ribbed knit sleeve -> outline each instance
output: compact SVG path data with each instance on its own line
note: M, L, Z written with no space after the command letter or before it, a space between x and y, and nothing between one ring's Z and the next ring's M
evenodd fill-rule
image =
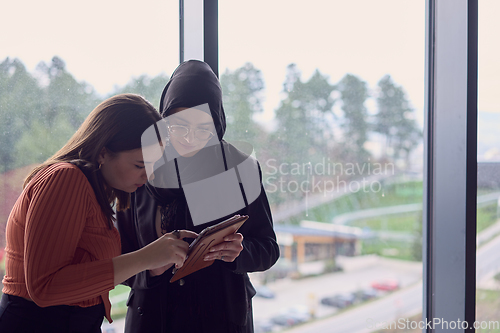
M54 305L78 303L106 293L114 287L114 276L112 258L98 260L94 258L82 260L88 253L80 249L86 233L93 233L92 228L100 229L96 226L89 226L87 222L92 205L89 201L94 200L92 189L83 173L75 167L57 167L53 171L37 178L30 191L29 205L26 215L26 219L24 243L24 270L26 286L30 298L38 305L43 307ZM86 247L93 247L100 253L117 253L116 245L102 237L103 242L99 242L99 237L88 237ZM88 244L88 240L92 240L93 244Z

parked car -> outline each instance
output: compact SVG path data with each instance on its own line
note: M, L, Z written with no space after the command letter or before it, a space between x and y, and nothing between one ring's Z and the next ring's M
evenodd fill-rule
M302 305L294 305L296 306L289 307L284 309L277 315L271 318L271 322L277 325L284 327L290 327L302 323L306 322L311 319L311 315L309 312L307 307Z
M307 306L303 305L296 305L291 307L290 307L283 310L282 313L293 318L295 322L296 323L300 323L309 321L311 319L311 315Z
M329 306L336 307L340 309L347 307L353 304L356 300L356 298L354 294L350 293L341 293L343 294L339 294L329 297L325 297L320 300L321 304Z
M271 322L277 325L285 327L290 327L299 323L292 315L288 314L280 314L271 318Z
M262 333L273 332L274 328L274 323L269 320L258 320L254 322L254 332L257 333Z
M372 282L371 287L374 289L384 291L393 291L399 289L400 286L398 281L394 279L388 279L384 280L376 281Z
M353 293L358 301L362 302L378 297L379 291L373 288L368 288L364 289L361 289Z

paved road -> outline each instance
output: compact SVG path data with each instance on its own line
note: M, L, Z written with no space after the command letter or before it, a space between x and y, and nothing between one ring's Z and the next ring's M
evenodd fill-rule
M322 332L329 333L367 333L371 332L376 328L382 328L384 324L389 325L391 321L397 318L405 318L421 311L422 305L422 282L418 283L380 299L366 304L327 319L309 323L286 331L288 333L318 333Z
M333 308L321 305L319 301L322 297L331 296L337 293L346 292L353 292L359 289L369 287L372 281L376 280L391 279L397 279L402 287L406 287L414 284L421 280L422 265L418 263L413 263L370 256L368 262L356 265L352 270L347 272L326 274L321 276L297 280L282 280L267 286L277 295L274 299L267 299L255 297L253 302L254 308L254 317L256 321L268 319L293 306L311 306L311 297L315 299L315 311L317 316L321 317L332 314L336 311Z
M422 282L418 283L392 294L386 297L335 316L314 322L309 323L286 331L288 333L317 333L321 332L336 333L368 333L375 330L369 328L376 326L380 328L384 323L388 323L420 313L422 308ZM500 270L500 235L477 250L477 280L479 284L486 279L491 278L494 274Z
M500 236L497 236L492 240L479 248L477 252L476 275L476 279L479 283L484 280L492 277L496 273L500 271Z

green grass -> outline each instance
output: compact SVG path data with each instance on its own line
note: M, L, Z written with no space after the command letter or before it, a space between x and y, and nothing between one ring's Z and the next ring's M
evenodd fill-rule
M364 228L369 228L372 230L387 230L401 232L413 232L418 228L418 224L421 220L421 211L418 212L406 213L391 215L369 219L356 220L349 225ZM477 231L480 232L493 224L497 221L497 204L496 203L477 208Z
M307 214L304 212L293 217L286 221L293 224L297 224L302 220L312 220L316 221L329 222L336 216L342 214L359 210L383 207L416 203L422 203L422 181L410 181L402 183L394 183L382 184L382 189L378 192L365 192L361 190L355 193L344 195L334 201L319 206L312 209L308 210Z
M500 311L500 291L496 290L488 290L476 289L476 320L480 322L488 322L489 328L484 329L480 328L475 331L478 333L500 333L500 328L499 326L500 318L498 314Z
M371 219L367 219L357 220L349 224L349 225L362 228L368 228L371 230L384 231L407 232L412 232L416 229L417 225L416 225L421 219L421 211L417 212L407 213L402 214L388 215Z
M114 289L110 291L109 296L112 297L125 293L127 293L128 294L130 290L130 287L122 285L117 285Z
M329 223L336 216L342 214L359 210L417 203L423 203L423 186L421 181L407 181L407 182L383 184L381 192L365 192L361 191L343 196L332 202L318 206L308 211L290 218L287 222L293 224L297 224L304 219ZM421 237L422 211L408 213L394 214L372 218L352 221L349 225L374 231L389 231L405 233ZM422 260L417 252L421 249L418 238L413 242L373 240L363 240L363 254L377 254L383 256L407 260ZM493 224L498 220L497 211L497 202L477 207L477 231L480 232ZM488 194L495 191L486 189L478 189L478 195Z
M414 244L408 242L402 241L387 240L373 239L363 241L361 255L372 254L376 254L383 257L412 261L419 261L420 258L416 257L414 248Z
M366 192L360 191L356 193L345 195L332 202L327 203L314 208L302 213L291 218L287 221L292 224L297 224L303 220L310 220L324 222L329 222L336 216L342 214L359 210L407 204L422 203L423 190L421 181L410 181L402 183L394 183L383 185L381 192ZM350 223L350 225L373 230L387 230L401 232L413 232L419 228L418 224L421 220L421 211L415 212L391 215L369 219L358 220ZM497 202L477 208L477 230L479 232L490 226L497 221ZM478 189L478 195L487 194L493 191L484 189Z
M480 207L477 208L477 231L479 232L485 229L490 226L497 221L498 218L497 213L497 204L495 201L495 203Z
M111 313L113 320L116 320L125 317L127 309L126 302L127 298L124 299L124 300L117 303L112 304ZM130 290L130 288L126 286L122 285L117 285L114 289L110 291L109 296L111 298L124 294L128 295Z

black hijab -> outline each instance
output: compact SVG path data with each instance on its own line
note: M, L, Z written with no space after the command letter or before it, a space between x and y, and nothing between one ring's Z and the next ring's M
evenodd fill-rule
M163 165L155 171L155 179L147 183L146 189L162 207L162 230L170 231L173 221L180 218L177 214L185 215L181 212L186 208L186 200L182 186L219 174L243 161L248 155L241 153L222 139L226 129L226 119L222 101L222 92L219 80L208 64L197 60L190 60L180 64L173 74L163 91L160 103L160 111L163 118L168 117L173 109L180 107L190 108L208 104L209 110L212 117L217 134L208 142L206 146L191 157L180 156L171 145L165 148L165 155L170 156ZM188 211L183 219L187 224L183 226L175 226L189 228L192 223Z
M179 107L185 107L189 108L208 103L219 140L222 140L226 129L226 119L222 101L222 90L218 78L207 63L196 60L189 60L179 65L168 82L163 91L160 102L160 111L163 118L167 117L172 109Z

